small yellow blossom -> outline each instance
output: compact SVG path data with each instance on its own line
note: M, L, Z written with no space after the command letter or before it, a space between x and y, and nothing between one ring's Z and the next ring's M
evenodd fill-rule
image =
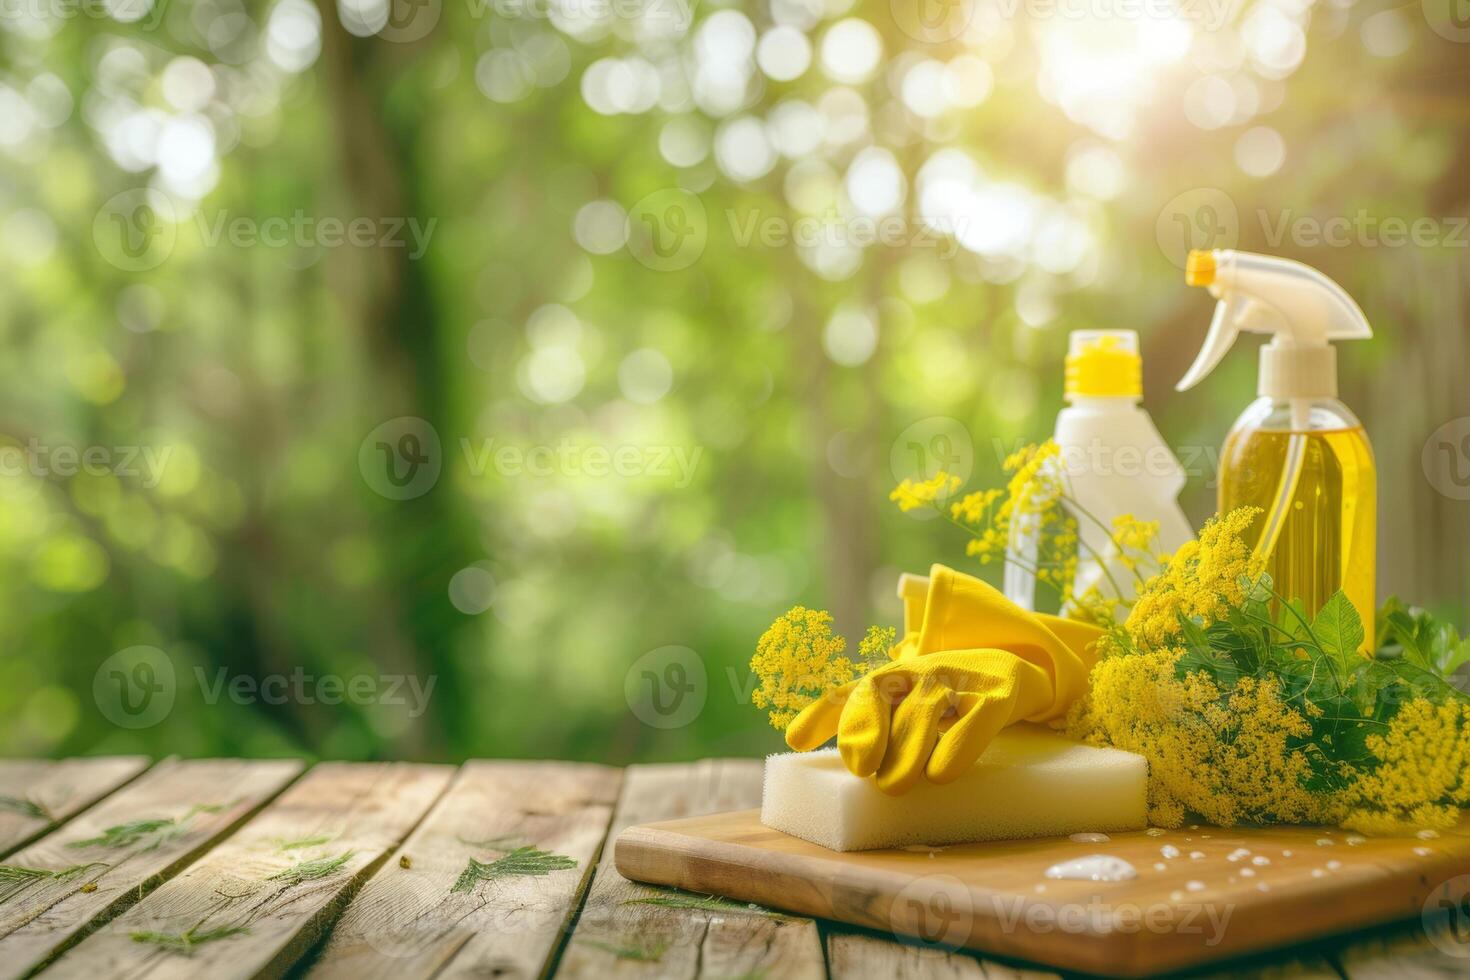
M1373 770L1361 776L1352 787L1353 808L1344 825L1369 833L1401 833L1418 829L1446 829L1458 823L1459 808L1470 804L1470 707L1458 701L1437 705L1427 699L1417 698L1404 704L1390 722L1386 733L1368 736L1367 747L1380 762Z
M760 639L749 666L762 683L751 695L755 707L769 709L769 718L773 727L783 731L800 710L830 690L851 681L861 669L842 654L846 648L846 639L832 634L832 618L829 613L797 606L776 620ZM872 630L863 644L863 653L868 653L873 640Z
M1146 559L1157 560L1152 549L1160 528L1160 521L1146 521L1135 518L1132 514L1120 514L1113 519L1112 541L1117 553L1117 561L1124 567L1136 573L1139 564Z
M1206 626L1222 617L1231 606L1238 606L1246 598L1240 581L1256 579L1262 569L1262 562L1244 541L1243 534L1260 512L1258 508L1242 507L1207 522L1196 541L1186 542L1167 562L1162 572L1149 579L1137 596L1125 625L1130 636L1143 647L1154 647L1167 644L1180 633L1179 617L1192 618Z
M959 477L940 471L933 478L916 482L906 478L890 494L890 500L897 502L900 510L906 513L919 507L932 505L954 493L959 488L961 481Z
M1243 822L1336 822L1344 806L1334 795L1310 792L1304 785L1310 771L1306 757L1294 745L1312 730L1305 717L1283 700L1276 681L1243 677L1227 692L1198 670L1179 680L1175 670L1183 649L1162 648L1151 651L1104 656L1092 670L1090 694L1074 708L1068 723L1073 735L1143 755L1149 762L1149 818L1158 825L1177 827L1192 813L1223 827Z
M891 656L890 650L895 645L897 629L893 627L870 626L859 646L859 652L862 668L869 670L887 663Z
M962 499L951 506L950 510L952 518L958 522L975 527L981 527L986 524L995 504L1003 495L1003 491L998 488L989 488L965 495Z

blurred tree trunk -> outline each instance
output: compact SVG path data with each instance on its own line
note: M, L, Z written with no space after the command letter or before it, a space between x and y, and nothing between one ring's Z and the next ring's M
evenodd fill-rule
M359 327L381 384L377 386L379 417L366 421L365 433L379 422L404 415L421 417L439 433L444 459L438 486L421 497L404 501L385 501L376 509L382 526L374 538L388 547L387 578L371 629L373 659L383 667L428 676L451 671L452 654L467 622L447 601L447 584L456 571L478 558L474 522L458 508L450 486L460 427L449 394L453 385L442 369L444 331L422 258L412 259L407 248L339 249L342 301ZM341 27L333 3L319 0L323 24L323 60L338 157L353 215L429 221L420 204L420 174L416 168L417 119L393 119L381 86L399 79L404 48L376 37L354 38ZM439 754L458 714L472 709L453 695L462 687L440 676L434 710L422 716L430 731L410 731L397 750Z

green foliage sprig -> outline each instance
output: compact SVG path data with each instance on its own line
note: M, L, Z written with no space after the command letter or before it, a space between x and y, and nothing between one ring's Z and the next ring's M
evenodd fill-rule
M175 818L143 818L107 827L100 836L69 843L68 848L101 847L111 849L127 848L142 842L144 851L152 850L184 834L191 826L195 817L201 813L216 813L223 809L218 805L194 805L182 816Z
M325 857L302 861L282 871L267 877L266 881L283 881L289 886L327 877L340 871L356 852L348 850L334 857Z
M249 930L241 926L222 927L209 930L199 930L198 925L176 933L142 930L130 932L129 936L133 942L150 945L187 956L192 954L198 947L213 942L240 935L248 934Z
M541 850L533 846L521 846L488 863L471 858L451 890L452 894L473 892L479 883L512 876L543 876L555 871L576 868L577 862L572 858Z

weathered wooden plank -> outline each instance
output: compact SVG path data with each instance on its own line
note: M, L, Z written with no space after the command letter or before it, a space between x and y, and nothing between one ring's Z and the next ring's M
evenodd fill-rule
M1058 980L1059 974L1011 967L990 961L982 961L969 954L915 944L902 943L864 933L835 930L827 936L828 966L832 980L973 980Z
M1337 954L1337 961L1346 980L1431 980L1435 978L1470 977L1470 923L1465 908L1457 908L1442 917L1438 916L1395 929L1382 930L1349 945ZM1426 934L1425 925L1435 933L1433 940Z
M7 881L0 884L0 978L23 976L131 905L186 865L272 798L300 772L301 764L294 760L167 760L47 836L11 856L5 863Z
M77 758L54 761L32 760L0 760L0 858L35 839L134 778L148 767L149 760L142 756L116 756L112 757Z
M1324 953L1315 952L1315 944L1305 952L1295 952L1291 949L1273 954L1265 954L1233 963L1212 971L1186 974L1187 980L1341 980L1341 975Z
M46 975L57 978L209 976L216 979L279 975L312 947L358 887L423 817L450 781L454 767L395 763L326 763L317 766L227 840L63 956Z
M541 975L580 899L605 835L622 776L620 770L583 763L468 762L442 799L402 848L400 860L386 864L366 885L336 925L307 974L313 980L406 980L471 976L523 977ZM551 869L544 875L505 875L456 887L472 859L490 865L519 847L531 847L569 859L575 866Z
M812 920L781 915L737 903L714 901L628 881L617 872L609 848L605 848L584 908L559 966L558 977L646 976L651 977L728 977L760 974L785 978L824 977L826 972L819 936ZM705 760L699 763L639 766L628 769L609 840L632 824L759 805L763 764L757 760Z

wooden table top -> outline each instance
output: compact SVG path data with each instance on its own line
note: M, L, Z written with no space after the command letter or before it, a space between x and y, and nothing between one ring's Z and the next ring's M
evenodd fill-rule
M630 824L758 806L762 762L748 759L614 767L568 762L473 761L460 766L396 763L320 763L310 767L294 760L192 760L109 757L54 761L0 760L0 977L246 977L287 975L315 978L568 977L1055 978L1052 972L973 955L898 943L895 937L628 881L615 871L608 842ZM1431 942L1418 921L1235 963L1214 976L1363 978L1470 976L1470 923L1459 922L1463 943Z

